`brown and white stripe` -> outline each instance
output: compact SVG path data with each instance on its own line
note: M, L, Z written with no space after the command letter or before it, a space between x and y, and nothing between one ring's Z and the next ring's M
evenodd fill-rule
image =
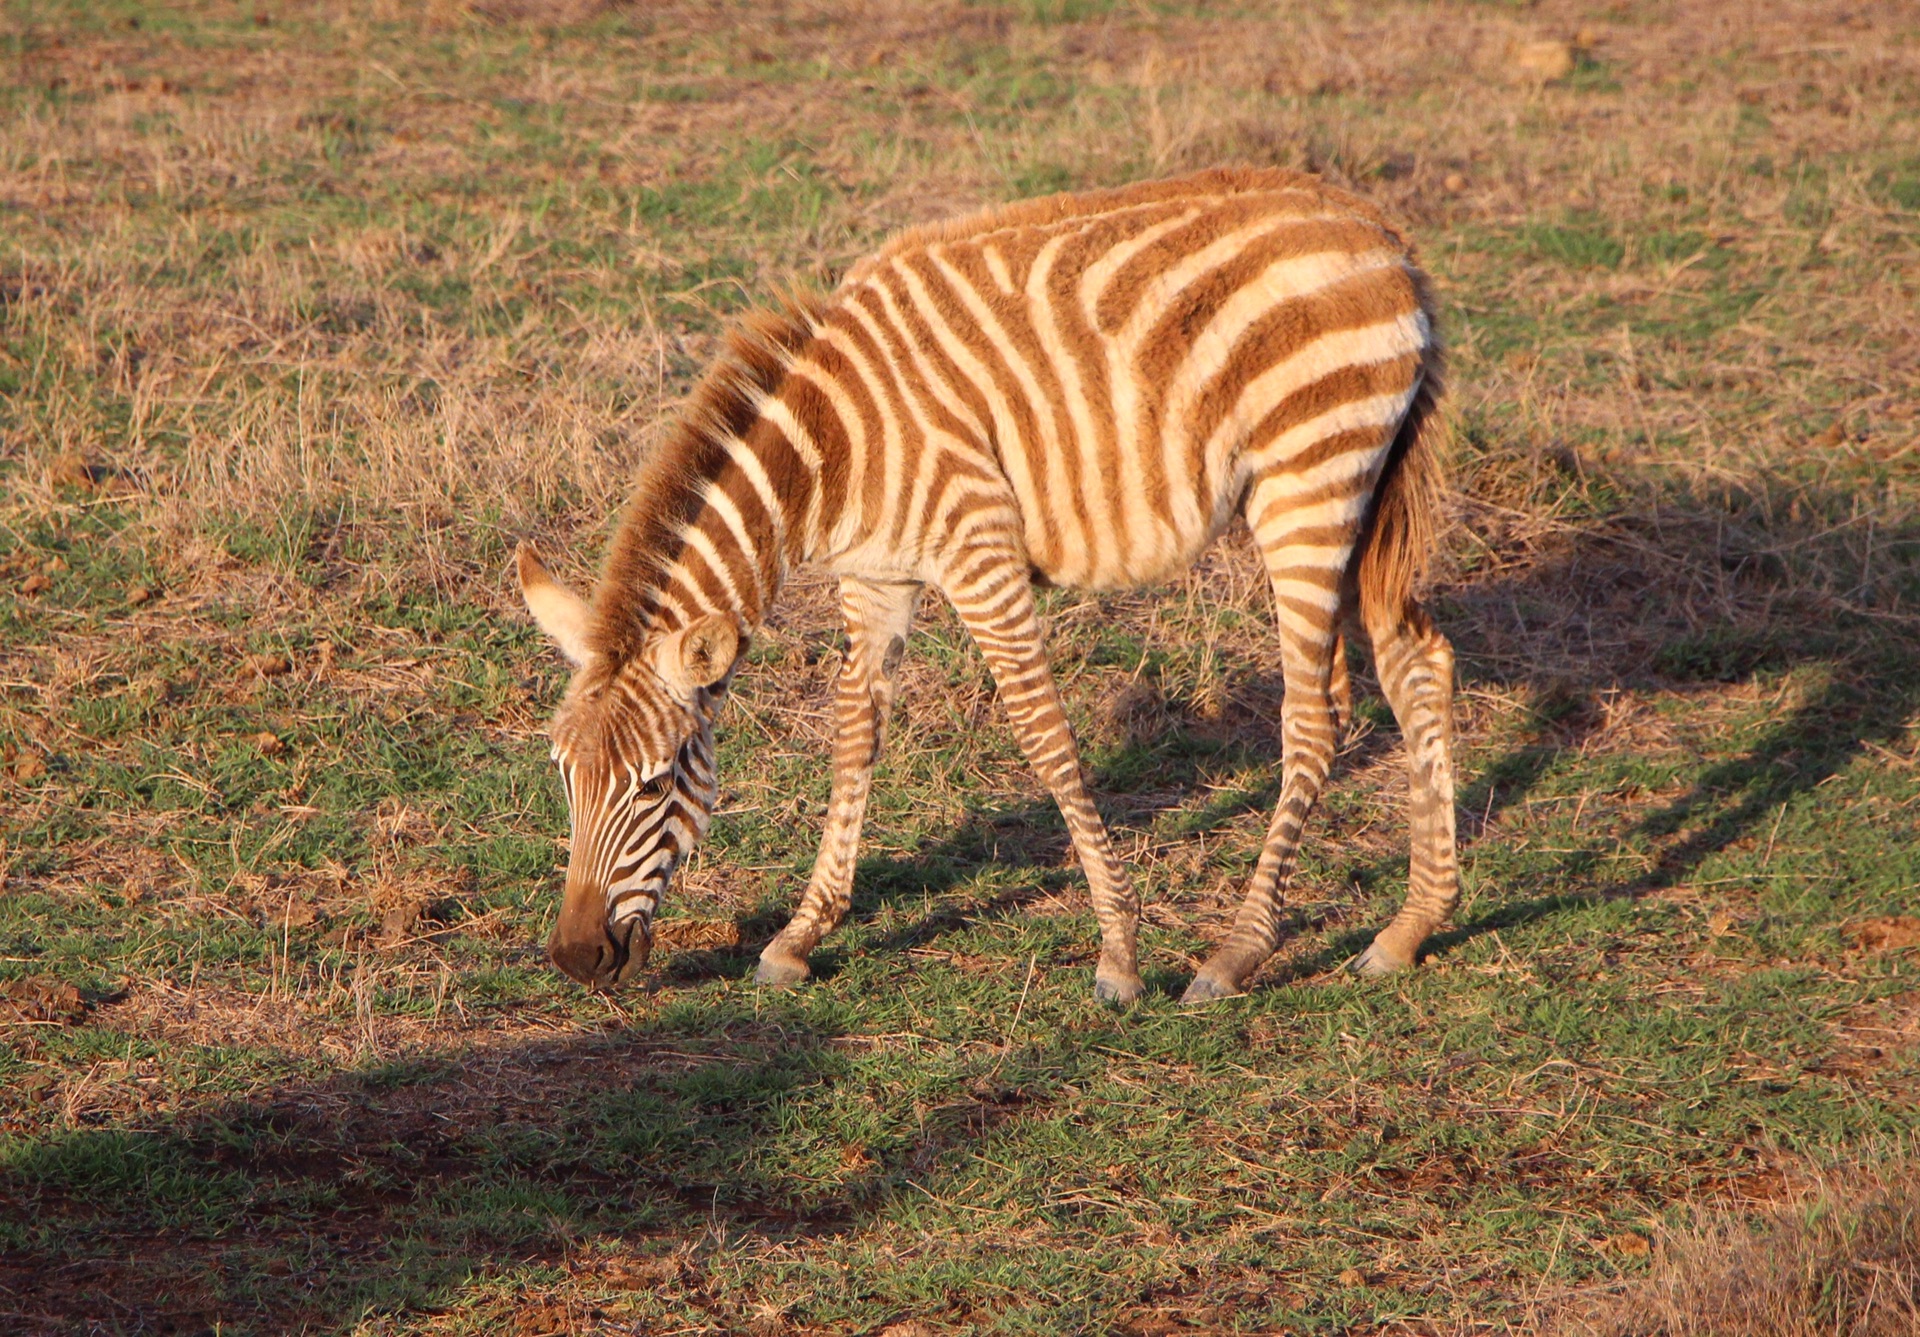
M1137 899L1082 779L1076 747L1050 672L1032 592L1035 581L1107 590L1161 580L1189 566L1237 512L1245 516L1270 570L1284 667L1282 792L1250 889L1229 936L1189 987L1189 1000L1237 993L1276 944L1281 898L1308 811L1326 779L1348 695L1340 635L1350 620L1371 640L1383 688L1408 740L1413 835L1410 897L1357 963L1369 973L1404 967L1457 900L1451 749L1452 654L1410 592L1430 545L1437 464L1429 429L1441 363L1425 283L1403 238L1371 206L1310 176L1274 171L1219 171L1123 189L1043 199L904 234L855 267L832 295L756 316L743 327L641 479L591 606L557 587L524 548L520 570L530 607L580 668L553 728L575 826L567 891L550 950L580 980L609 984L643 960L659 895L713 809L712 718L739 655L794 563L815 562L840 576L850 647L837 692L833 791L820 854L794 919L762 954L761 982L804 979L808 953L848 909L858 833L916 599L929 584L950 600L987 659L1024 750L1062 810L1087 876L1103 939L1095 990L1113 1001L1138 997Z

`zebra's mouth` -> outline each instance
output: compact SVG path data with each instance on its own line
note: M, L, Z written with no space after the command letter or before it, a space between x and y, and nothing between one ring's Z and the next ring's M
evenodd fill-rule
M614 952L612 967L606 978L607 985L623 984L645 967L650 956L653 940L649 914L636 914L608 925L607 933Z
M650 875L638 885L626 888L610 896L606 932L615 958L606 974L606 985L623 984L647 965L653 943L653 920L673 872L671 864Z

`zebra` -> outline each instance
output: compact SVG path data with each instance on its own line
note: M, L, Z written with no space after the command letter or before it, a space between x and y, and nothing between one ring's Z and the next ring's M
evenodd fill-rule
M591 604L556 583L528 543L517 550L518 581L532 615L575 668L549 733L571 811L571 851L550 959L586 985L610 988L646 963L662 891L706 829L716 801L713 724L748 644L792 567L810 562L837 576L848 644L835 693L832 791L817 859L795 914L759 957L757 982L782 987L808 978L808 954L847 914L864 811L918 597L931 585L949 601L985 659L1026 756L1061 811L1088 883L1101 941L1095 996L1117 1004L1139 999L1138 899L1087 788L1045 650L1035 584L1108 591L1176 576L1241 514L1270 574L1283 670L1280 795L1250 885L1229 931L1184 991L1189 1003L1239 994L1275 948L1303 826L1351 709L1343 636L1364 632L1407 747L1411 835L1409 891L1402 908L1351 964L1365 975L1404 969L1458 901L1452 750L1453 652L1413 594L1434 545L1440 465L1435 412L1443 368L1429 287L1404 236L1372 205L1307 173L1223 168L1169 180L1022 202L896 235L824 297L791 296L743 320L637 479Z

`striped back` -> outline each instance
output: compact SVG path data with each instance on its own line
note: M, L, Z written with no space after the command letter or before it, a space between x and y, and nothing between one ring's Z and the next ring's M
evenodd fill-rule
M1318 460L1378 447L1384 429L1402 417L1432 343L1421 283L1402 240L1365 205L1312 179L1284 173L1213 173L1189 180L1026 204L903 236L849 273L796 371L835 400L859 489L839 536L843 543L870 545L877 561L948 538L926 519L944 471L975 463L1010 486L1033 567L1053 583L1101 588L1147 583L1182 570L1227 521L1253 473L1313 449ZM1337 486L1337 468L1315 480Z

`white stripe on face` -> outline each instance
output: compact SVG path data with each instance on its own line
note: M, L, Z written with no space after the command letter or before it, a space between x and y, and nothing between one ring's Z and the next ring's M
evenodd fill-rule
M683 744L675 760L632 767L616 762L600 777L569 763L559 745L554 748L569 801L574 831L571 869L603 887L609 929L635 921L648 931L673 872L706 831L715 797L710 731L703 727Z

